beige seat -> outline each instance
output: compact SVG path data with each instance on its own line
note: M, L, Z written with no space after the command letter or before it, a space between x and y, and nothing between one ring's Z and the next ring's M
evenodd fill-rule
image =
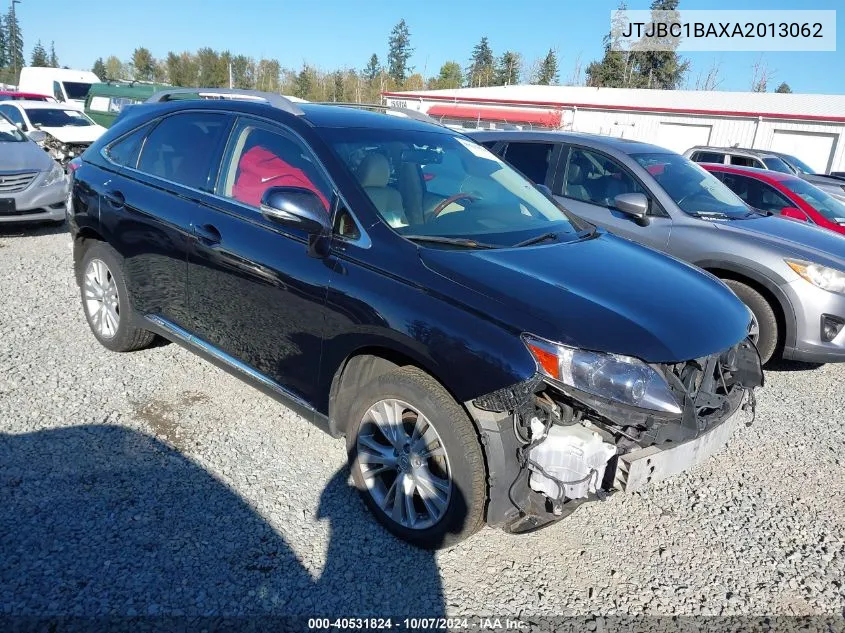
M407 225L403 203L401 195L396 189L388 186L390 175L390 166L386 157L379 153L372 153L365 157L359 165L356 174L357 178L377 209L391 226L398 226Z

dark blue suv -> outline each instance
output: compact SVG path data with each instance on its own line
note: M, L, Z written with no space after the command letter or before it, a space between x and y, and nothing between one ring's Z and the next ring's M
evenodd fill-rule
M390 531L423 547L442 547L465 538L486 524L523 533L561 519L582 503L616 490L631 490L691 466L721 447L736 427L736 412L762 382L759 356L747 337L751 314L720 280L671 258L613 236L577 218L479 144L414 112L381 108L293 103L277 95L233 91L172 89L124 111L116 123L73 165L70 216L76 275L88 324L97 340L113 352L141 349L158 336L177 342L284 402L335 436L345 436L353 479L367 505Z

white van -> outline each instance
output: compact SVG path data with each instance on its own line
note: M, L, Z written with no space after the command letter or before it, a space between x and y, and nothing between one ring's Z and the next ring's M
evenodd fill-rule
M82 109L90 86L94 83L100 83L100 79L92 72L80 70L42 67L25 67L21 70L18 91L54 96L60 102Z

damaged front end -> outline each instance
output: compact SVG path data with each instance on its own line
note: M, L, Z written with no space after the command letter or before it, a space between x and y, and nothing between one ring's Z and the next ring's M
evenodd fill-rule
M74 158L81 155L91 143L65 143L48 133L42 144L43 149L55 160L64 167Z
M613 491L630 491L694 466L721 448L732 434L738 421L734 415L741 406L755 413L754 389L764 384L758 351L748 339L721 353L680 363L650 365L628 357L584 352L529 337L525 342L537 360L540 373L528 381L467 402L479 423L489 462L491 496L487 523L514 533L533 531L567 516L584 501L603 499Z

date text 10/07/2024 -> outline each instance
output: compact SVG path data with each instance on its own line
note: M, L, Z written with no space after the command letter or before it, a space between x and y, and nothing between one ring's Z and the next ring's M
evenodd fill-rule
M522 630L527 629L528 623L515 618L485 617L463 618L446 618L442 617L432 618L372 618L309 618L307 627L311 630L354 630L358 629L375 630L419 630L450 631L454 630L491 631Z

